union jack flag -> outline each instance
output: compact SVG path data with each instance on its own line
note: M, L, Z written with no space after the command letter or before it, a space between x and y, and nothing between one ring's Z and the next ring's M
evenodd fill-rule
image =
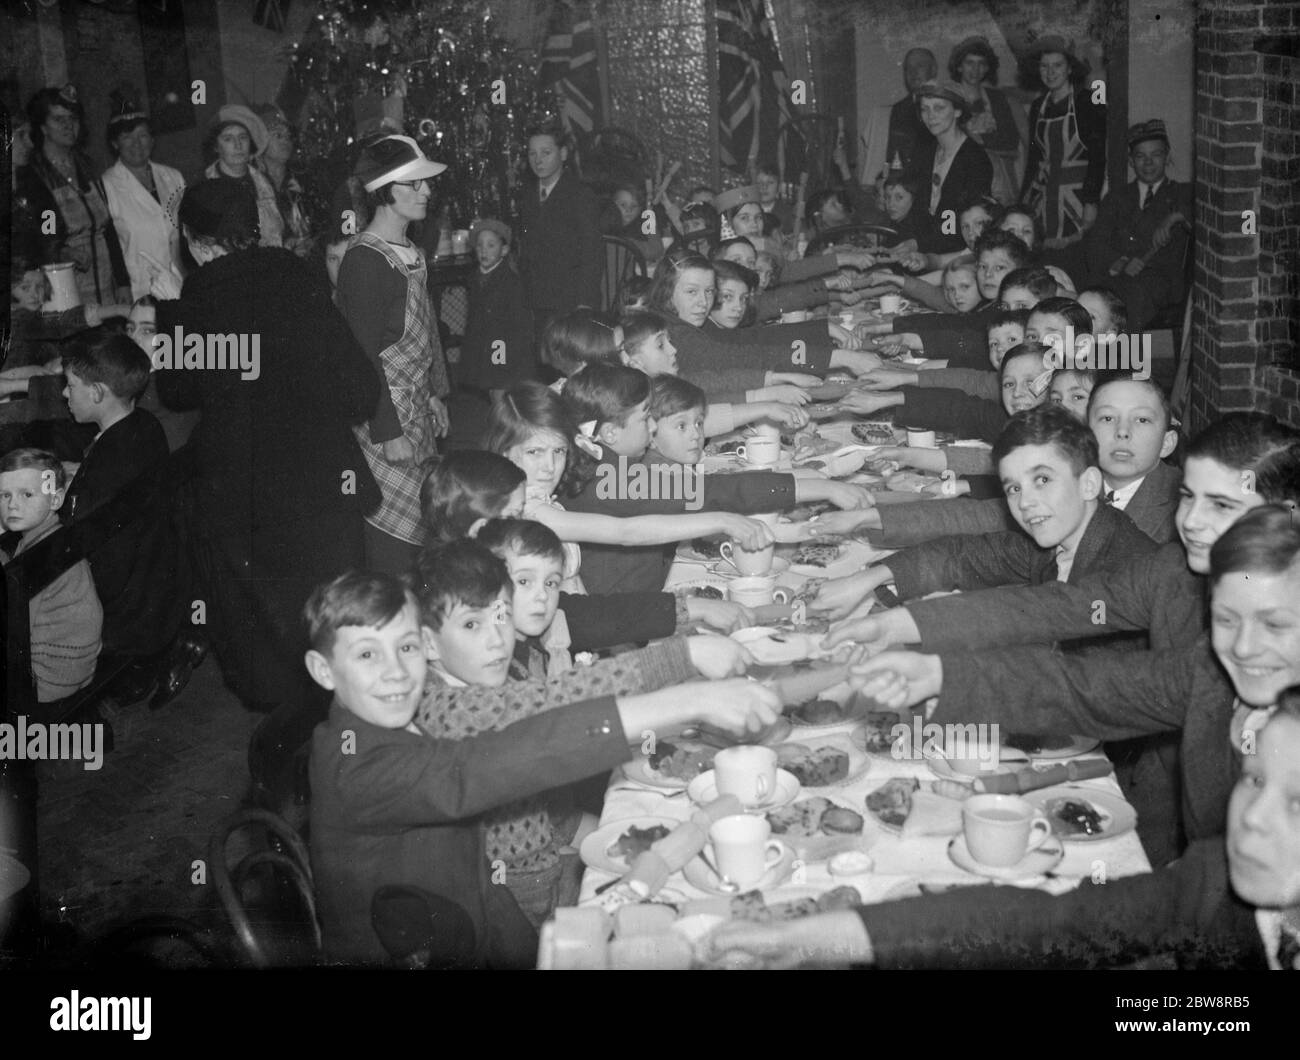
M720 159L723 165L752 174L753 164L764 152L775 153L781 149L778 134L781 126L792 119L788 81L765 9L764 0L716 0L718 42Z
M566 3L556 3L548 28L548 35L542 49L539 76L540 84L554 88L560 103L560 120L572 137L591 132L603 123L604 117L601 111L601 74L598 62L595 32L589 4L582 4L578 10Z

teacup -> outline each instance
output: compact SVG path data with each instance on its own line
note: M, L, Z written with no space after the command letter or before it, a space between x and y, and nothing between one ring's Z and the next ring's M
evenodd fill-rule
M774 440L779 442L781 432L779 427L772 424L760 423L749 427L746 432L746 441L757 438L769 439Z
M775 575L738 576L730 581L726 590L728 599L732 602L750 607L760 607L774 603L789 604L794 596L789 589L776 586Z
M936 432L932 430L906 427L907 445L912 448L926 448L931 449L936 448L937 442Z
M748 438L736 451L738 458L750 465L756 467L773 467L779 462L781 455L779 435L775 438L756 436Z
M732 541L724 541L720 547L720 553L725 561L729 563L742 575L767 575L772 568L775 549L774 543L757 550L745 550Z
M880 297L880 310L883 315L892 315L900 312L902 305L902 300L901 296L893 294L885 294Z
M779 841L771 838L770 823L762 816L741 814L721 818L712 825L709 832L714 855L714 864L724 880L743 888L753 886L771 869L779 863L784 854L784 847Z
M1052 833L1050 822L1032 804L1017 795L981 794L966 799L962 806L963 830L970 855L976 861L989 867L1006 868L1016 865L1032 850L1040 846Z
M744 804L750 806L761 804L771 797L776 788L777 760L776 750L768 747L753 745L742 745L720 750L714 759L715 784L718 795L734 795Z

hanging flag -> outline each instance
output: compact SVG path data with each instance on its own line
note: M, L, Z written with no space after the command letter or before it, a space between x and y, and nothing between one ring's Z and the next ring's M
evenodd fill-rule
M598 60L595 31L589 3L576 6L565 3L556 3L548 27L548 35L542 49L539 79L542 86L552 88L558 96L562 124L572 137L587 133L603 125L601 72Z
M793 119L788 81L764 6L764 0L716 0L718 42L720 159L723 165L752 176L753 163L765 156L773 157L782 172L786 169L780 156L783 146L777 135L782 126Z
M254 8L253 19L254 23L275 31L283 32L285 28L288 10L291 0L256 0Z

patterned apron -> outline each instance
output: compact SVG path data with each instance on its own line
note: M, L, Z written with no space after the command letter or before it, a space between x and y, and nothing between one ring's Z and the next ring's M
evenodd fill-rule
M1068 237L1083 229L1083 204L1080 195L1087 176L1088 155L1086 146L1079 136L1074 96L1072 91L1067 97L1067 106L1064 113L1055 117L1046 117L1051 102L1049 96L1045 96L1033 134L1042 154L1039 171L1029 190L1028 205L1036 210L1044 225L1044 238Z
M435 424L430 405L432 396L444 396L448 391L447 372L426 285L427 267L422 252L417 263L408 267L385 241L367 231L357 237L357 245L367 245L377 250L407 279L404 332L399 340L379 353L392 401L404 433L415 449L415 466L397 466L384 459L383 446L370 440L368 424L353 428L369 466L382 491L382 504L366 521L378 529L407 543L424 544L428 534L422 524L419 495L423 474L421 465L436 453Z
M105 305L114 302L115 288L112 266L105 235L106 226L112 223L108 208L93 182L85 192L48 165L43 171L49 174L47 182L66 229L64 250L68 258L74 262L78 289L84 303ZM81 165L77 163L77 173L81 176Z

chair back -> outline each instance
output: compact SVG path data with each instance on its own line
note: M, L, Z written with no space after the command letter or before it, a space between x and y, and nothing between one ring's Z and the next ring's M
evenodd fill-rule
M833 246L848 245L870 250L892 247L899 242L899 234L895 229L878 225L862 224L841 226L824 231L809 242L805 256L818 254Z
M605 263L601 281L601 309L607 313L617 305L627 282L634 277L648 275L644 253L634 242L618 236L604 235L603 239L605 254Z
M243 954L252 966L263 969L278 964L287 966L317 963L321 952L321 936L307 846L293 828L277 815L263 809L244 809L221 824L209 843L208 867ZM297 935L285 929L285 915L250 917L253 901L249 896L250 891L265 899L269 890L278 898L277 886L290 885L305 930ZM233 835L249 850L232 867L226 848Z

